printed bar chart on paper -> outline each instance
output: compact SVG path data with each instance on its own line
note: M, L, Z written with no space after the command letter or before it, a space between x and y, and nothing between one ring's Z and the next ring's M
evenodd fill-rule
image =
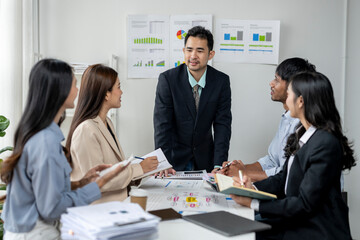
M216 35L215 44L215 49L216 55L215 55L218 59L222 59L221 61L225 60L225 62L236 62L238 58L241 58L244 54L245 49L244 46L244 36L245 24L230 20L226 21L227 20L217 23L217 30L218 34Z
M169 67L168 63L169 55L169 17L161 15L128 15L128 78L157 78L159 74Z
M236 35L234 36L233 36L229 33L224 33L224 40L240 41L243 41L243 31L236 31Z
M256 21L249 25L249 38L250 40L247 46L248 47L249 59L250 62L269 63L278 64L279 41L280 23L279 21Z
M277 21L236 20L232 19L228 20L224 19L217 20L217 32L221 34L216 35L215 46L216 53L214 60L217 61L241 63L251 63L274 64L278 64L280 21Z
M134 44L162 44L163 41L164 40L153 37L146 37L144 38L138 38L134 39Z
M182 64L186 62L183 61L177 61L174 63L174 67L180 66Z

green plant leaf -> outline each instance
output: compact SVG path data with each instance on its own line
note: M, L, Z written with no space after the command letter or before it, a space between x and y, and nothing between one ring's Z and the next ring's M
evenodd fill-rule
M0 115L0 133L4 131L8 127L10 123L9 119L8 119L4 116Z
M8 146L6 147L5 147L1 149L0 150L0 154L6 151L12 151L13 149L13 147Z

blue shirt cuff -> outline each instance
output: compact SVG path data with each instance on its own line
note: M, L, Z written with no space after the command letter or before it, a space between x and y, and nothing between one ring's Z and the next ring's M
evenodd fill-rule
M85 198L89 205L92 202L101 198L101 192L96 182L91 182L93 183L88 184L83 187L77 190L79 191L86 196L85 197Z

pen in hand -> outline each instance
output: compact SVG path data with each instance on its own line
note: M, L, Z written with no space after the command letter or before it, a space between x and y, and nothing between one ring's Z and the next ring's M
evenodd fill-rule
M231 165L232 162L231 161L229 162L224 166L221 166L218 170L218 171L223 169Z
M245 187L243 180L243 177L242 172L243 171L239 170L239 176L242 188L243 187Z

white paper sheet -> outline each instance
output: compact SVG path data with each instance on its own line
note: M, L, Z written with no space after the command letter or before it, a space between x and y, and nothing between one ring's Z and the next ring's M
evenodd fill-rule
M189 29L195 26L202 26L211 31L212 33L212 15L200 15L193 14L195 15L174 15L170 16L170 68L176 67L184 62L184 56L183 52L184 44L185 37ZM211 60L209 64L211 65Z
M151 175L163 170L165 170L171 168L172 168L172 166L168 161L161 148L159 148L154 151L150 153L143 156L141 157L144 158L150 157L152 156L156 156L158 160L159 163L157 169L154 170L146 173L134 179L135 180ZM135 159L135 160L130 163L132 164L139 163L143 160L137 159Z
M165 15L128 15L128 60L127 58L128 65L128 78L157 78L160 73L168 69L169 65L168 61L169 57L169 16Z
M249 63L270 64L278 64L279 52L280 26L280 21L243 20L229 19L218 19L216 26L215 53L214 61L219 62Z

